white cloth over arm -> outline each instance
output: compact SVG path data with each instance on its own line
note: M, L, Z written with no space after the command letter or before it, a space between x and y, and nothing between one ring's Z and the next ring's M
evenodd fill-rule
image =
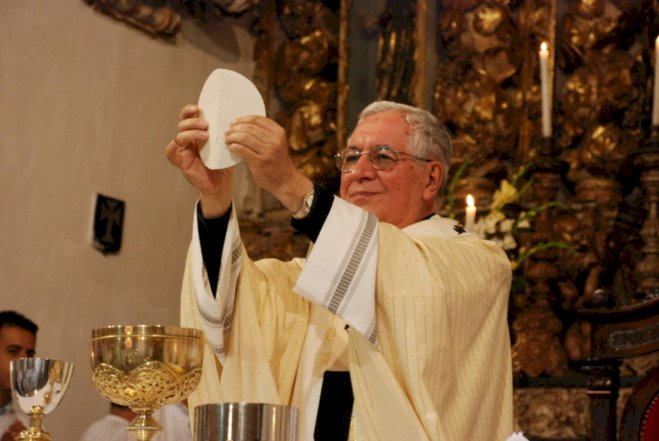
M302 271L294 289L296 293L340 316L355 329L372 342L376 342L375 287L377 256L378 222L375 216L336 197L333 206Z
M208 344L205 350L202 377L199 387L189 397L190 414L198 404L240 401L271 403L290 405L291 395L309 316L309 303L291 292L299 272L302 261L283 262L272 259L254 262L248 258L241 242L236 215L232 213L225 239L216 298L212 294L204 266L195 222L192 242L189 250L181 297L181 325L204 330Z
M218 296L213 296L208 278L208 274L204 265L198 230L197 215L196 209L193 221L193 235L190 252L190 258L192 265L191 277L194 288L194 292L198 314L208 343L220 361L224 361L224 340L232 322L235 298L236 285L240 271L242 259L242 245L240 241L238 225L234 214L232 213L228 226L221 255L221 264L216 292Z

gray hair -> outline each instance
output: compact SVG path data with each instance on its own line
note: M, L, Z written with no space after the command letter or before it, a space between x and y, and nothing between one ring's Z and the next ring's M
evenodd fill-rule
M412 131L409 137L408 146L412 154L421 157L440 161L442 165L442 179L438 197L439 198L448 180L449 167L452 154L452 144L448 131L436 116L423 109L400 103L389 101L376 101L365 107L360 114L357 123L372 115L388 111L396 111L403 114Z

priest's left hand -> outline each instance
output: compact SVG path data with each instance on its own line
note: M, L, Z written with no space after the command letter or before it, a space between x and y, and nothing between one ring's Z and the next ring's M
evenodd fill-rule
M236 119L227 130L225 139L230 151L240 157L248 166L257 185L270 192L285 206L293 213L301 208L304 196L313 186L310 180L297 170L289 153L289 146L284 128L273 120L262 116L244 116Z

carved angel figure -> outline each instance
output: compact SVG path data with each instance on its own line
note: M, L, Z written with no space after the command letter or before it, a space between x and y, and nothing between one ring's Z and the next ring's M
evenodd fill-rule
M526 309L519 313L511 326L516 336L516 340L512 348L513 372L522 372L533 377L546 373L556 376L560 376L564 374L567 368L567 359L566 354L559 340L558 335L562 328L562 323L549 309Z

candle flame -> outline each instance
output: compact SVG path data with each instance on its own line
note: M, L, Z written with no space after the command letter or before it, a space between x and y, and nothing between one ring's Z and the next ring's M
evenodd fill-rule
M468 194L466 198L466 202L468 207L474 207L475 205L475 201L474 197L470 194Z
M548 50L548 46L546 42L542 42L540 48L542 52L547 52Z

